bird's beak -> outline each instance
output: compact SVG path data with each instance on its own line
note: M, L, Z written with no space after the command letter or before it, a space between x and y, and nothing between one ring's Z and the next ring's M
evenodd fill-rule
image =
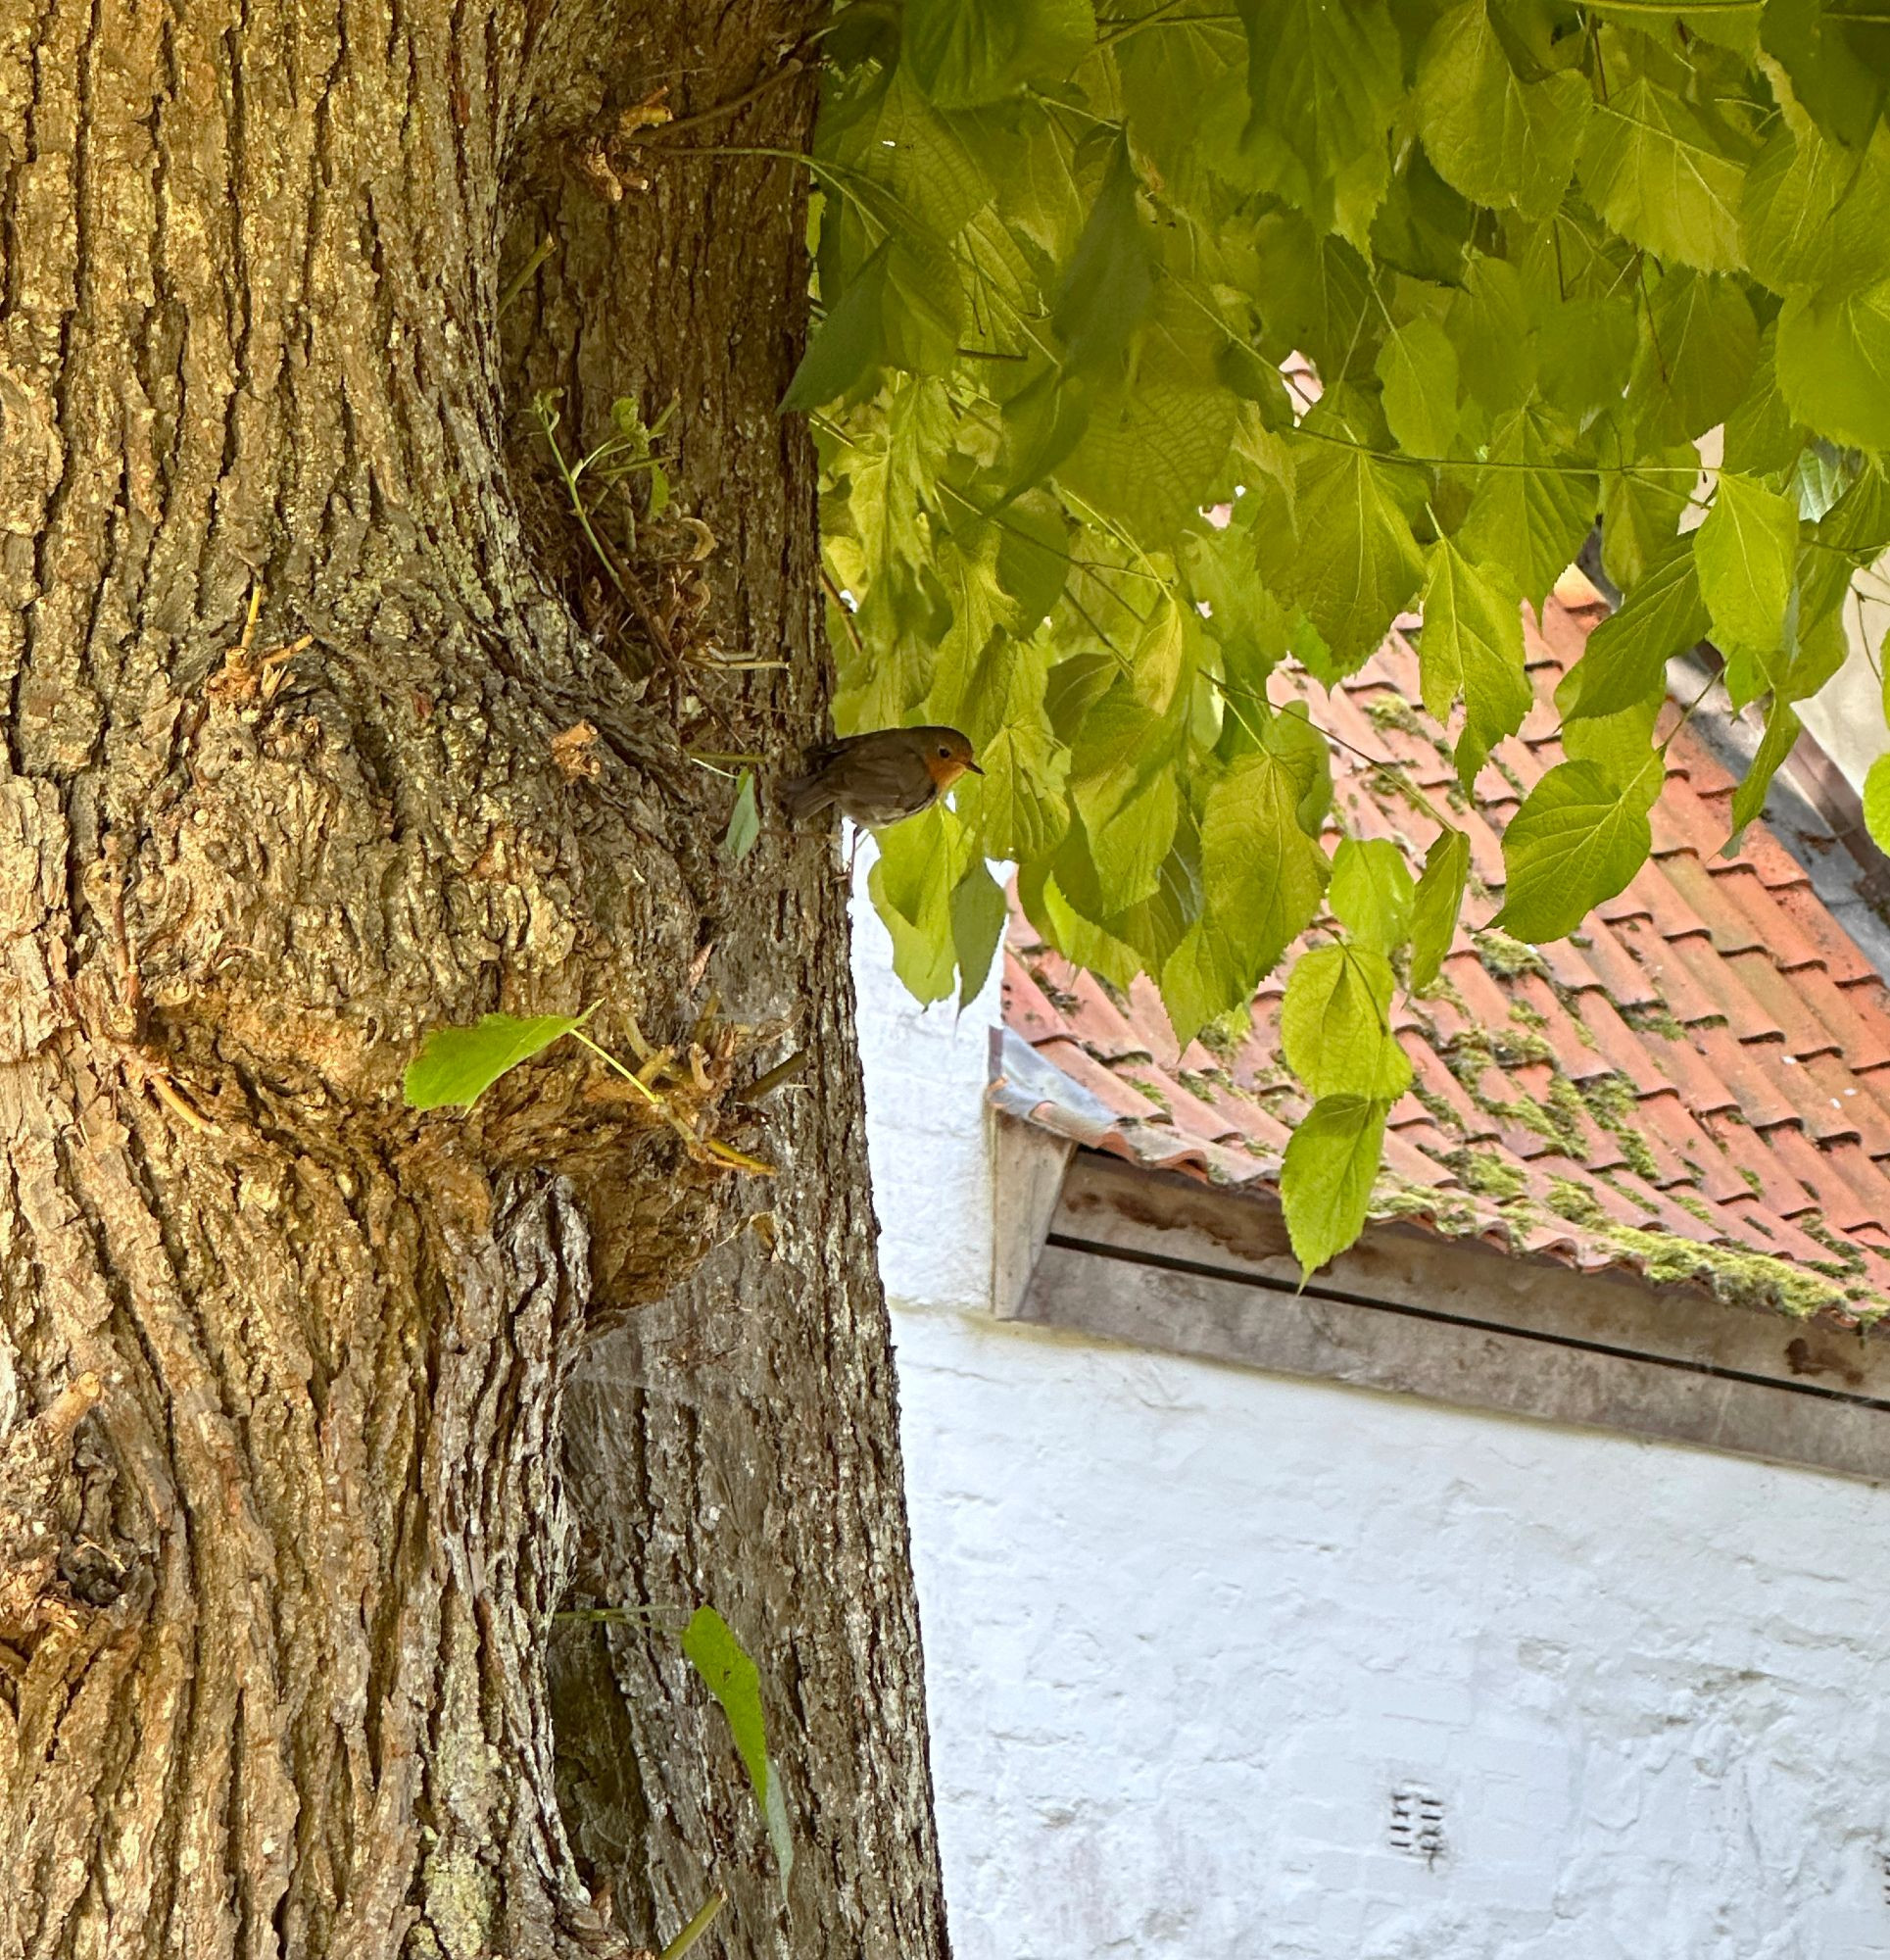
M986 773L975 760L969 760L965 765L968 772L983 777Z

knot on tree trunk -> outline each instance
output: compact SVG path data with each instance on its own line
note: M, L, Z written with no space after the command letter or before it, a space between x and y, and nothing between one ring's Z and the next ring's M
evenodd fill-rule
M79 1375L40 1413L17 1424L0 1444L0 1642L17 1650L28 1650L47 1630L75 1628L85 1608L109 1604L120 1589L119 1563L109 1552L76 1537L78 1488L73 1461L73 1442L80 1424L102 1397L104 1388L97 1373Z

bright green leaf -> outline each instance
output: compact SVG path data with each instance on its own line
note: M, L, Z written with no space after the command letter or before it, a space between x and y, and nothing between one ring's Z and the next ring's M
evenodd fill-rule
M1706 634L1711 620L1700 588L1697 563L1690 536L1677 539L1629 595L1621 610L1593 631L1581 655L1558 686L1556 700L1566 718L1611 716L1665 692L1666 662L1692 649Z
M1422 317L1393 331L1377 357L1377 371L1381 382L1384 416L1401 448L1414 457L1440 458L1448 453L1459 423L1457 350L1436 321Z
M1409 982L1412 993L1421 993L1436 982L1451 945L1468 880L1470 861L1469 839L1465 833L1445 827L1430 845L1415 894Z
M1239 0L1248 37L1249 84L1254 112L1248 132L1264 131L1280 139L1316 185L1335 177L1348 164L1381 151L1402 83L1398 35L1385 0Z
M1279 756L1265 751L1243 758L1210 790L1202 822L1204 910L1164 967L1160 983L1178 1038L1186 1041L1207 1021L1251 1000L1254 989L1315 916L1329 872L1325 854L1299 823L1298 808L1309 788L1305 773Z
M1798 554L1799 522L1795 504L1748 478L1721 471L1712 510L1693 538L1701 592L1711 615L1716 636L1723 645L1754 649L1768 648L1781 641Z
M1754 313L1738 281L1710 277L1683 267L1671 270L1656 286L1629 384L1627 405L1641 416L1643 445L1656 446L1694 440L1729 416L1748 392L1758 361L1760 337Z
M1632 591L1671 550L1698 473L1698 457L1689 444L1656 451L1647 469L1623 468L1604 472L1601 528L1603 569L1623 591Z
M1097 368L1121 359L1131 335L1145 318L1154 293L1155 260L1153 243L1137 208L1137 178L1125 143L1116 143L1102 184L1056 298L1050 323L1068 348L1073 366Z
M1792 416L1831 441L1873 449L1890 448L1890 279L1861 292L1826 301L1801 292L1788 297L1778 321L1776 359L1779 384Z
M1866 778L1863 794L1863 811L1867 831L1879 850L1890 854L1890 754L1879 755L1871 763Z
M1334 856L1327 903L1357 944L1385 955L1401 945L1410 934L1415 891L1401 849L1387 839L1360 840L1342 839Z
M1155 381L1124 388L1092 405L1079 443L1055 472L1059 483L1155 544L1165 544L1181 528L1198 522L1198 510L1230 459L1239 407L1227 390Z
M731 861L739 862L749 855L759 835L759 821L753 771L744 766L739 779L737 794L722 844L723 855Z
M952 994L957 965L950 899L972 856L961 822L943 801L918 816L878 832L878 853L869 874L869 892L893 941L895 971L916 1000L924 1005Z
M972 863L951 896L952 948L960 975L959 1006L968 1006L983 989L1008 918L1005 895L981 859Z
M488 1087L508 1072L582 1025L592 1010L576 1016L540 1016L520 1018L501 1013L486 1014L474 1027L439 1027L428 1033L421 1050L405 1071L403 1087L406 1106L419 1111L449 1105L471 1106Z
M1401 1095L1411 1080L1411 1066L1390 1029L1389 1006L1395 979L1383 954L1353 945L1328 945L1303 953L1290 971L1281 1012L1281 1044L1287 1064L1314 1095L1354 1094L1389 1102Z
M1780 694L1771 703L1759 748L1733 797L1731 815L1733 833L1726 850L1735 850L1745 827L1762 812L1772 780L1790 755L1802 730L1802 721L1788 701Z
M1349 442L1335 438L1306 442L1299 452L1294 535L1260 537L1261 566L1269 585L1279 596L1303 610L1343 671L1356 666L1376 649L1394 618L1416 593L1424 570L1408 519L1392 495L1392 482L1383 465Z
M1294 1254L1307 1277L1356 1241L1363 1228L1381 1158L1388 1103L1353 1095L1336 1095L1317 1102L1296 1127L1285 1152L1281 1180L1282 1202Z
M1137 697L1158 715L1166 711L1187 665L1187 616L1174 598L1164 597L1157 601L1132 654L1133 683Z
M1557 206L1570 179L1592 97L1581 75L1563 72L1529 83L1520 80L1504 51L1483 0L1465 0L1441 15L1427 40L1419 65L1416 98L1419 130L1431 161L1444 180L1473 202L1496 208L1519 208L1526 217L1542 218Z
M697 1608L682 1636L683 1651L724 1712L740 1755L764 1815L784 1895L794 1863L794 1846L780 1782L768 1751L758 1670L721 1616L710 1606Z
M1582 185L1602 217L1624 237L1661 259L1710 271L1736 270L1743 264L1740 221L1744 182L1742 163L1691 105L1643 76L1634 76L1594 103L1581 144L1579 166Z
M1421 685L1425 707L1440 725L1446 724L1456 699L1466 701L1466 724L1455 753L1460 780L1467 786L1473 782L1491 747L1520 727L1534 698L1524 665L1524 643L1519 603L1478 570L1448 538L1431 547L1422 608L1424 622L1419 641Z
M1539 412L1525 407L1506 418L1489 444L1489 461L1498 466L1482 471L1459 536L1467 556L1498 564L1517 581L1523 597L1537 609L1585 541L1599 504L1598 480L1590 471L1571 466L1572 459L1558 447Z
M1631 782L1622 786L1592 761L1566 761L1550 769L1528 794L1504 832L1502 842L1508 883L1504 906L1492 924L1524 941L1541 945L1572 933L1590 909L1624 890L1647 856L1652 840L1647 811L1661 785L1660 765L1656 758Z
M887 354L883 317L893 244L890 237L878 248L842 294L833 299L826 316L810 341L780 406L783 412L805 411L853 393L874 375Z

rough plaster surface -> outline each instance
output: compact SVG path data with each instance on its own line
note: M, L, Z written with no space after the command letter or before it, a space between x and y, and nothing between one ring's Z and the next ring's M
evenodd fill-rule
M1800 715L1821 747L1860 794L1871 762L1884 752L1890 738L1886 728L1879 650L1890 632L1890 560L1885 560L1857 581L1857 598L1844 609L1849 653L1843 665L1814 700L1799 705Z
M993 1000L920 1015L897 990L879 924L861 905L857 967L883 1262L893 1296L951 1934L958 1960L1863 1960L1890 1954L1890 1490L1725 1457L1092 1344L995 1323L984 1313L989 1178L981 1096ZM1442 1847L1433 1860L1390 1848L1394 1789L1442 1800Z

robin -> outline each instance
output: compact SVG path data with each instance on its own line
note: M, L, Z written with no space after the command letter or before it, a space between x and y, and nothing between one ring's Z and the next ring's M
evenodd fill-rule
M983 776L967 736L945 725L878 730L845 739L815 754L809 774L782 782L780 795L789 817L796 822L832 808L861 827L881 828L924 811L967 772Z

